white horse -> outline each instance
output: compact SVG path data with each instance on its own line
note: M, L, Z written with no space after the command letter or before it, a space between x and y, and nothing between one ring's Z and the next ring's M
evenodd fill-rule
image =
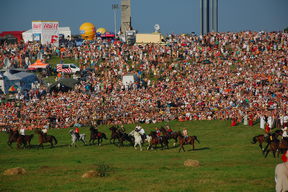
M148 149L149 148L152 137L151 137L148 135L146 135L146 138L143 142L140 134L140 133L134 130L132 131L128 134L134 137L134 148L137 149L137 145L139 145L140 149L141 152L142 150L142 142L143 144L146 140L148 142L149 146L148 145L147 151Z
M84 134L80 134L80 135L79 139L78 139L74 130L70 130L69 132L71 136L72 143L70 144L70 148L72 146L77 147L76 143L77 141L81 141L85 144L83 145L86 145L85 137L87 136Z

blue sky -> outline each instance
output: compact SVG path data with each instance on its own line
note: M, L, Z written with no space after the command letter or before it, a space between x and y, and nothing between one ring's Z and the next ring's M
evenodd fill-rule
M97 28L104 27L110 31L114 31L114 22L113 17L112 4L120 4L120 0L26 0L1 0L0 13L0 31L19 30L26 30L31 29L31 20L56 20L60 22L60 26L70 26L73 34L78 34L80 25L84 22L92 22ZM166 34L171 33L177 33L177 34L193 32L199 33L200 27L200 0L131 0L132 14L132 26L140 32L145 33L153 32L153 27L155 23L160 24L162 33ZM219 32L225 32L230 31L234 32L246 30L261 31L278 31L288 27L288 0L219 0ZM120 9L118 12L118 28L120 24Z

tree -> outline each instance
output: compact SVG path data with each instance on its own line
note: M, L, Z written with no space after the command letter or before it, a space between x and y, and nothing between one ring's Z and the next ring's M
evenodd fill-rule
M284 32L288 33L288 28L287 26L284 30Z

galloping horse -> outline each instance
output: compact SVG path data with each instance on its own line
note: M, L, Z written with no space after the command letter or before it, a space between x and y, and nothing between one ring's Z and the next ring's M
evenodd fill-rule
M134 130L132 131L127 135L130 135L134 137L134 147L137 151L137 145L139 145L140 149L140 151L142 151L142 147L141 142L142 144L142 139L140 133L138 133L138 132Z
M80 134L79 136L79 140L74 130L70 130L69 132L71 136L72 144L71 142L70 147L72 146L77 147L76 143L77 141L81 141L85 144L83 145L86 145L85 139L86 135L84 134Z
M260 135L255 136L252 138L252 142L250 143L255 144L258 142L259 144L260 150L261 148L262 153L264 153L264 149L262 145L265 141L266 142L265 136L262 134Z
M159 129L161 133L165 136L167 137L165 138L169 139L167 140L174 139L174 143L173 146L176 146L176 144L178 140L178 133L176 132L168 132L164 127L160 127L160 129Z
M98 146L100 146L103 141L103 137L106 141L107 139L106 134L101 132L100 132L92 126L90 128L90 138L89 142L91 145L91 141L93 145L96 139L98 142Z
M279 147L279 141L275 135L276 134L272 134L271 136L270 134L267 140L268 143L264 150L265 152L266 150L265 158L266 158L269 152L272 151L274 158L276 157L275 155Z
M179 152L180 152L182 148L185 153L184 145L189 144L191 144L193 147L193 151L195 148L194 144L196 140L200 145L200 142L197 137L198 136L189 136L186 138L183 136L182 135L180 131L178 133L178 138L180 147Z
M35 133L39 135L38 139L39 143L38 148L41 147L42 147L42 149L44 148L43 143L45 143L49 142L51 146L51 148L55 146L53 146L53 141L54 141L56 146L57 142L56 138L52 135L44 135L44 133L39 129L35 129Z
M12 148L12 143L15 142L17 143L17 148L19 149L23 144L24 148L26 148L27 143L29 148L32 145L30 144L32 139L34 135L33 134L29 135L25 135L25 136L19 134L18 130L12 131L14 130L8 129L7 130L8 135L9 133L8 141L7 143L10 148Z
M119 139L119 135L117 129L117 127L115 126L113 126L108 129L112 131L111 132L110 145L112 142L111 141L113 140L113 144L115 144L115 140L118 139Z
M153 148L152 149L157 147L157 144L160 144L161 146L162 151L164 148L164 144L168 150L169 148L168 144L169 144L168 140L166 136L157 136L157 133L154 131L152 131L148 136L152 137L151 138L148 148L149 149ZM152 147L153 145L155 147Z
M118 131L118 128L115 126L113 126L109 128L111 131L110 145L111 144L113 139L113 144L115 144L115 140L117 139L119 143L119 147L124 145L124 141L128 141L132 146L133 144L133 137L124 132Z

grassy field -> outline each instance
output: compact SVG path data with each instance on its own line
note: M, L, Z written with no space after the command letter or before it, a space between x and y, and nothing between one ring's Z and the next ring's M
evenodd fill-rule
M252 137L263 132L258 125L253 127L243 126L230 127L229 121L202 121L180 122L169 122L174 131L188 127L188 134L197 135L201 143L196 145L196 150L191 152L191 146L185 146L186 152L178 152L178 146L174 149L170 141L170 149L166 150L142 151L136 150L130 146L126 146L119 148L105 140L102 146L85 146L79 142L79 148L69 148L70 140L69 129L49 130L49 134L56 136L58 143L55 148L50 149L47 143L44 149L38 149L34 147L31 149L17 150L14 142L14 148L10 149L7 145L7 133L0 133L0 191L12 192L17 191L47 191L88 192L92 191L145 192L214 192L245 192L265 192L274 191L274 169L276 164L282 162L279 158L274 159L271 154L265 159L262 155L257 145L250 144ZM110 167L108 176L85 179L80 176L87 171L97 169L98 165L104 164ZM27 170L27 175L6 176L2 174L6 168L21 167ZM200 168L185 167L183 164L188 158L200 161ZM100 126L100 131L105 131L110 139L110 132L106 126ZM143 125L148 132L160 124L154 125ZM88 128L81 128L80 132L90 136ZM37 144L38 140L37 135L33 140L33 145ZM130 130L135 126L127 124L126 128Z

